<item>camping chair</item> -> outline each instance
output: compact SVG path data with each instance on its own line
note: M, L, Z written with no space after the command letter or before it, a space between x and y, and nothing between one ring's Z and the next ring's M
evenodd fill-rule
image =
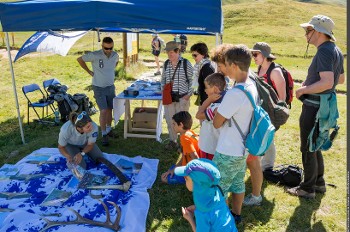
M59 80L55 78L54 78L47 80L43 81L43 87L46 94L46 99L49 99L50 94L47 89L51 85L61 85L61 84ZM55 106L52 104L50 104L50 108L54 111L56 110Z
M40 122L45 123L45 121L43 121L44 117L44 109L46 106L46 118L48 115L48 106L50 106L55 102L52 100L48 100L45 96L44 92L40 89L39 85L35 84L31 84L22 87L22 90L28 102L27 103L27 109L28 115L27 113L28 119L28 125L29 123L29 108L32 107L38 118L39 123ZM41 118L38 112L37 112L36 108L42 108L42 115ZM36 102L32 102L29 97L34 98L35 96L37 100Z

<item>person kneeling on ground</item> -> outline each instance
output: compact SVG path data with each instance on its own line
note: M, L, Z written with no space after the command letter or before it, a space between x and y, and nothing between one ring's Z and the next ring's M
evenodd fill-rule
M61 154L66 158L68 162L75 165L79 165L86 170L86 164L83 157L86 154L96 162L97 158L102 157L102 152L96 144L96 142L98 135L98 127L96 123L92 121L88 114L84 111L78 115L78 114L74 112L71 113L68 121L61 127L59 135L58 144L58 148Z
M193 196L194 204L186 208L182 207L183 216L190 224L193 231L211 231L230 232L237 231L234 219L226 203L225 198L219 185L219 183L221 176L219 171L215 163L207 159L201 159L192 160L185 166L175 168L175 174L179 176L184 176L186 181L186 186L188 190L193 192Z
M193 121L191 116L189 112L185 111L181 111L175 114L174 114L172 118L173 122L172 121L173 127L175 132L180 134L180 144L182 152L181 158L176 165L172 165L169 170L162 174L161 177L162 182L170 184L175 184L177 183L184 184L185 182L184 178L174 175L174 167L184 166L190 161L194 159L198 159L199 150L198 143L198 135L193 131L191 129Z

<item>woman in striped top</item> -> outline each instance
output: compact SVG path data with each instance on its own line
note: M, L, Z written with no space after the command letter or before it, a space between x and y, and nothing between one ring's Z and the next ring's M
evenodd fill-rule
M168 145L167 144L167 149L178 149L177 140L177 135L173 129L172 124L172 116L176 113L182 111L188 111L190 106L190 98L192 94L192 82L193 68L190 62L186 59L181 57L179 48L177 42L171 41L166 44L165 51L167 52L168 58L164 63L161 81L162 89L166 83L173 82L172 91L172 103L168 105L164 105L164 111L168 129L169 133L170 141Z

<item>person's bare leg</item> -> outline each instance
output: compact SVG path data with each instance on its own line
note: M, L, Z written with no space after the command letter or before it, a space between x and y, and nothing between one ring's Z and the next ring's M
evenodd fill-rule
M112 109L106 109L106 125L111 127L112 119Z
M241 211L244 198L245 193L244 192L242 193L232 193L232 212L237 215L241 215Z
M155 56L155 61L157 68L157 72L160 72L160 70L159 57L157 56Z
M107 119L106 121L107 117L107 109L104 109L100 111L100 115L99 119L101 130L103 136L105 132L106 134L106 125Z
M252 194L257 197L260 196L262 184L263 182L263 176L261 167L259 159L250 160L250 161L246 163L250 172L251 181L252 185Z

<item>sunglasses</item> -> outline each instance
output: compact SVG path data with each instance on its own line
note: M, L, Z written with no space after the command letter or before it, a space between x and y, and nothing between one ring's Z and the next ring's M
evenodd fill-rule
M256 58L259 54L260 53L252 53L252 56Z
M192 57L195 58L200 54L192 54Z
M103 47L104 50L113 50L113 46L111 47Z
M309 30L307 30L305 31L305 35L307 35L311 32L315 30L313 29Z
M87 116L87 113L84 111L82 111L77 117L76 122L75 120L75 124L76 126L78 122L84 118L84 116Z

